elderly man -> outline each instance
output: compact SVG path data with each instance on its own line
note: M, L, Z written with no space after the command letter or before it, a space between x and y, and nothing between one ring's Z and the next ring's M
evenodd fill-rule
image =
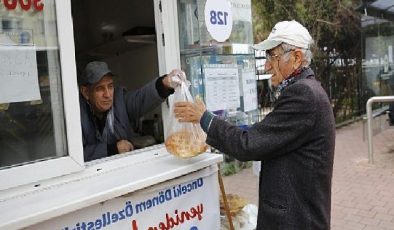
M105 62L94 61L88 64L79 79L80 91L80 102L81 122L83 139L84 157L85 161L89 161L116 154L131 151L135 148L131 140L136 134L133 129L133 122L137 120L142 115L152 110L162 103L168 96L174 92L174 89L180 82L185 80L185 75L183 71L179 70L174 70L164 76L155 79L136 91L128 91L124 88L114 86L113 78L114 76Z
M266 71L272 74L272 83L277 89L277 100L272 112L266 116L264 120L253 125L247 130L243 130L220 119L205 109L204 105L200 100L195 103L179 102L174 108L175 116L182 122L198 122L207 134L207 143L217 149L242 161L263 161L260 176L259 209L257 229L307 230L330 229L331 185L335 140L335 123L332 109L327 95L309 67L311 56L310 47L313 41L307 29L296 21L283 21L276 24L267 39L254 47L266 51Z

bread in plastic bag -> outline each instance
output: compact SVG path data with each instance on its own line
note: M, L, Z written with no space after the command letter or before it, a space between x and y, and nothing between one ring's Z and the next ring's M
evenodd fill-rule
M182 82L180 86L176 87L173 96L172 104L170 104L170 109L169 124L167 128L167 137L165 143L166 148L168 152L178 157L183 158L188 158L193 157L197 155L206 151L209 146L205 143L206 139L206 135L201 128L199 123L196 124L188 122L180 122L175 118L173 110L174 110L174 105L176 102L185 101L194 102L194 101L188 89L187 83Z

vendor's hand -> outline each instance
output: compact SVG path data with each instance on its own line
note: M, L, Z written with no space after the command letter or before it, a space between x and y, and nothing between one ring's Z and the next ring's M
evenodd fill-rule
M119 153L123 153L128 152L134 150L134 146L127 140L119 140L117 143L118 154Z
M199 123L202 116L206 110L206 108L204 104L200 99L196 99L196 103L188 102L179 102L175 103L174 113L179 122L186 122Z
M175 88L183 82L186 82L186 77L185 73L181 70L177 69L175 69L165 76L163 80L163 84L168 88Z

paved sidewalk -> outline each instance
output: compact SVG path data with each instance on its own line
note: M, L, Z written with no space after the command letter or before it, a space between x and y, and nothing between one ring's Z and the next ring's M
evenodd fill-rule
M336 130L336 144L332 192L332 207L331 230L394 230L394 128L388 129L373 137L374 145L374 149L375 165L368 164L368 150L367 143L363 142L362 133L362 122L357 122ZM250 201L249 202L257 205L258 197L257 192L258 178L252 173L252 169L246 169L235 175L224 178L226 193L238 194Z

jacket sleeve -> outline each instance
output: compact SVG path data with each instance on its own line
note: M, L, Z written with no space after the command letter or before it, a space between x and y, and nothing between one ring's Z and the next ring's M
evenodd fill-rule
M107 154L107 144L102 142L100 143L95 144L91 144L89 145L84 143L83 147L84 151L84 158L85 162L109 156Z
M130 91L125 94L126 105L128 114L130 120L134 120L137 119L146 113L149 112L161 104L165 99L160 96L156 87L156 82L158 78L157 78L140 88L136 90Z
M266 116L264 120L254 125L247 130L243 130L216 117L213 119L207 134L207 143L217 149L242 161L254 160L259 161L277 157L290 152L300 147L307 141L308 135L308 130L312 129L315 123L316 105L313 94L312 89L305 85L301 84L295 84L285 89L277 102L277 104L272 112Z

